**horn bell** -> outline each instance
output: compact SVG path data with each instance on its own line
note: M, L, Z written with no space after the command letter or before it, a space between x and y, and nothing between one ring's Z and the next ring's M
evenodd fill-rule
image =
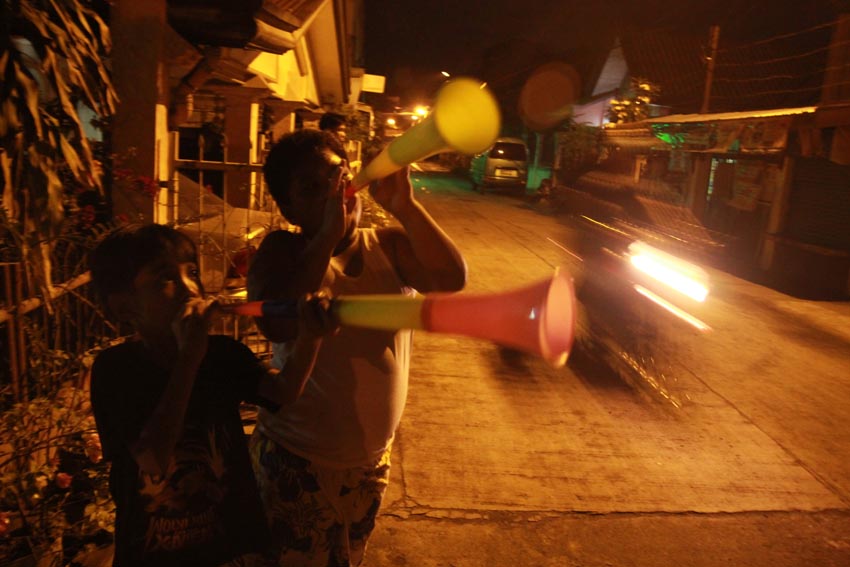
M423 305L422 318L424 329L431 332L455 334L484 339L538 355L557 368L565 364L574 341L576 301L572 279L564 272L557 270L552 277L518 289L492 294L427 294Z
M444 151L455 151L465 154L475 154L484 151L494 143L501 129L501 116L498 103L486 85L475 79L463 77L449 81L438 91L433 108L429 116L394 140L387 146L354 177L350 185L354 192L373 181L382 178L409 164Z

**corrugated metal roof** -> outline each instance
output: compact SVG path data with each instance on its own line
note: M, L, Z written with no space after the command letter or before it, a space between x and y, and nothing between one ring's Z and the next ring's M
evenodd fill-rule
M252 48L279 54L293 48L293 34L298 33L321 6L324 0L241 0L237 2L229 0L167 0L169 24L191 43L205 45L242 48Z
M720 153L778 153L786 150L788 134L796 116L809 115L814 117L817 106L707 114L681 114L655 118L636 123L630 123L606 127L604 133L606 142L634 151L664 149Z
M643 123L685 123L748 119L777 117L807 114L813 114L817 110L817 106L805 106L805 107L774 109L732 112L701 114L679 114L660 117L645 120ZM634 127L634 124L629 125Z

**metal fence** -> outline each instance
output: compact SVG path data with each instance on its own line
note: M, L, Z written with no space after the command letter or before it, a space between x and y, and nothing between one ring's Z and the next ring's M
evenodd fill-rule
M131 330L112 323L97 303L85 265L85 257L96 240L92 237L56 242L52 259L54 284L48 297L27 285L24 262L0 262L0 387L2 408L46 394L68 380L83 387L93 353L98 349L130 334ZM159 195L155 197L154 207L166 206L169 223L194 238L198 247L202 279L208 294L238 301L246 298L244 275L252 253L266 233L287 226L263 186L260 164L233 163L225 161L216 162L205 160L201 138L200 160L173 160L172 179L161 204ZM270 346L251 319L230 315L218 320L211 332L231 336L242 341L263 359L271 356ZM205 190L204 175L210 171L223 171L224 184L220 197ZM230 172L251 173L249 187L227 187ZM247 191L250 197L247 207L236 207L228 204L229 191ZM190 170L198 171L198 182L194 182L183 173Z
M89 272L78 273L53 287L49 299L35 293L26 286L23 262L0 262L0 277L2 281L0 300L0 326L3 357L0 361L0 387L4 391L3 405L29 401L33 398L48 395L66 381L80 387L84 385L91 353L121 336L122 330L108 320L97 305L90 284ZM62 255L72 256L80 251L65 248ZM58 276L66 270L58 269Z
M275 230L290 228L267 191L262 175L262 163L253 163L229 161L227 139L221 139L219 151L209 152L210 141L202 135L189 139L195 143L188 148L176 132L172 141L174 152L171 164L167 217L172 225L188 234L195 240L198 250L201 279L208 294L230 301L241 301L247 298L245 277L251 257L266 234ZM261 358L266 359L271 357L270 344L261 334L251 319L232 315L221 317L213 329L214 333L228 335L244 343ZM181 148L187 155L198 157L191 160L180 156ZM208 183L210 177L215 184ZM261 147L259 154L265 153Z

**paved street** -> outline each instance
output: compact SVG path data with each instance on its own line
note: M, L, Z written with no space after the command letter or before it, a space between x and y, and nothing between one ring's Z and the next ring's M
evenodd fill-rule
M681 337L675 374L668 377L667 388L683 403L681 408L648 396L601 368L575 359L564 369L553 370L540 360L473 339L421 333L415 337L409 400L394 452L391 486L367 556L366 567L428 566L846 566L850 564L850 373L850 304L798 300L713 270L709 334ZM509 196L476 194L440 176L421 176L417 195L459 245L469 265L468 292L499 292L550 276L556 265L572 269L575 260L554 243L569 244L564 224Z

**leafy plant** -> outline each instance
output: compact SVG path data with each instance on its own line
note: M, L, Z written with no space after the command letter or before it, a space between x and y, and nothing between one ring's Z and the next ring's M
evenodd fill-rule
M120 332L104 321L104 316L88 296L92 291L82 287L55 301L52 315L42 307L15 319L21 326L26 355L17 380L18 388L9 383L0 383L0 557L11 559L26 556L40 558L38 565L66 564L80 553L111 541L115 509L108 492L108 467L102 460L85 382L95 352ZM85 270L83 259L100 235L109 228L97 210L88 211L89 205L83 205L67 218L53 251L53 261L56 268L68 277L80 276Z
M646 79L640 78L632 78L629 87L617 98L611 101L608 113L609 120L613 123L635 122L648 118L649 106L653 99L657 99L661 89L655 84Z
M596 127L580 124L570 121L556 133L558 154L557 158L556 181L561 185L570 185L583 174L590 170L599 162L601 154L601 130Z
M90 321L80 318L81 307L91 312L91 301L78 291L69 291L74 303L52 301L53 280L81 275L85 252L109 221L101 184L103 149L89 142L80 109L87 107L104 121L114 112L117 100L105 62L110 46L109 29L88 0L0 0L0 213L0 239L3 261L20 263L26 272L21 287L25 297L7 298L6 309L22 299L40 299L44 306L29 314L16 314L16 322L25 332L11 340L25 342L26 359L13 379L27 386L13 396L7 383L0 391L0 557L9 561L28 555L64 564L89 545L103 544L110 539L113 505L108 495L107 466L102 460L88 399L81 380L90 357L82 352L96 336L87 336ZM61 305L73 305L76 321Z
M354 106L345 106L337 109L337 111L345 116L346 122L347 139L360 142L361 146L361 159L364 166L382 150L386 142L375 136L373 120L374 120L368 112L359 110Z
M102 459L100 442L95 429L87 392L67 383L54 396L37 398L13 406L0 417L0 555L9 561L30 555L42 561L46 559L52 564L65 564L78 554L110 540L114 522L114 506L108 493L108 467Z
M40 289L45 299L49 301L52 282L50 251L64 217L64 196L60 168L65 167L75 181L84 187L100 191L100 180L97 165L78 110L80 104L85 105L101 116L112 115L117 99L103 59L110 47L109 30L100 17L84 0L2 0L0 7L0 39L2 43L0 97L0 160L2 203L7 219L3 239L12 242L26 266L28 287L32 290Z

